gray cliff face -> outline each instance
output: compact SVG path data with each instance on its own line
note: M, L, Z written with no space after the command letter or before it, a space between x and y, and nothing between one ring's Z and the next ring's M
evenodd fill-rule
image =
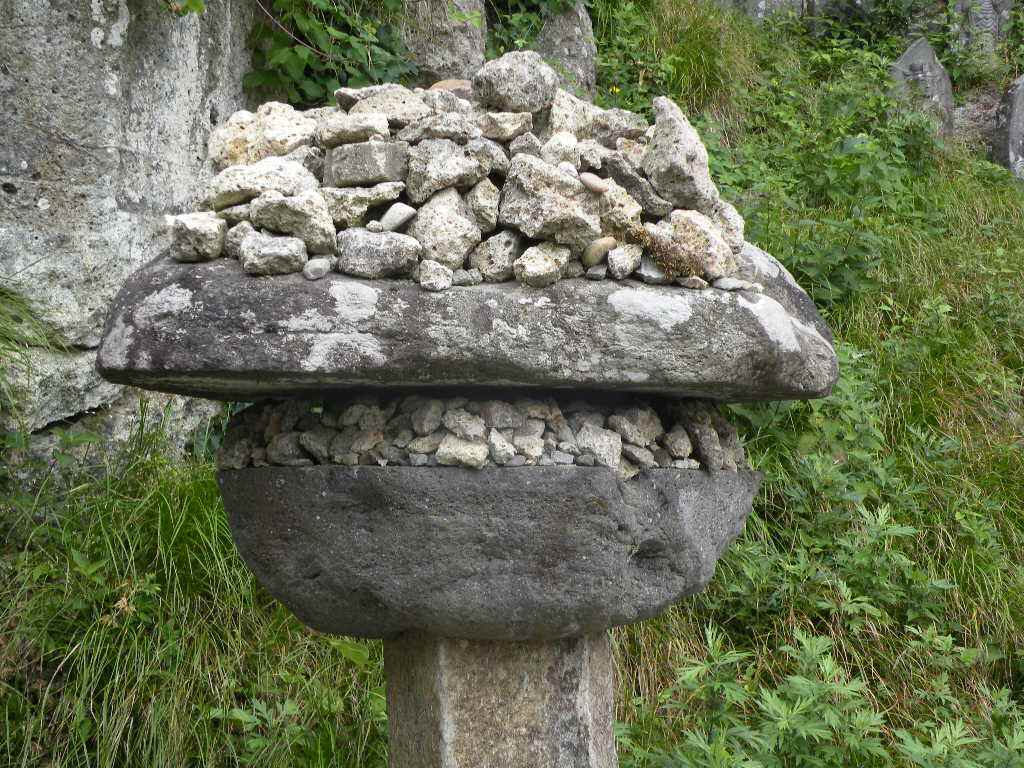
M1002 100L997 115L992 147L992 159L1011 170L1019 178L1024 179L1024 75L1012 82Z
M108 304L129 275L164 248L162 215L192 207L208 173L204 165L206 139L212 126L245 105L240 79L250 65L245 37L254 17L251 4L242 0L212 2L203 16L179 19L152 0L52 0L5 0L0 35L0 262L0 275L32 302L73 349L56 362L46 355L37 356L37 369L19 382L27 391L27 426L32 429L108 402L117 394L94 378L94 358ZM54 397L45 380L58 367L72 383Z
M764 258L765 292L680 289L627 282L563 280L542 290L511 283L489 283L430 294L411 281L369 281L333 274L313 282L298 274L255 280L230 259L194 265L159 259L132 277L115 302L98 359L100 373L111 381L176 393L240 400L330 392L363 386L503 386L625 390L730 401L821 397L829 392L838 374L828 331L810 302L782 268Z
M321 631L367 637L394 637L410 629L450 638L518 640L572 637L655 616L672 602L702 589L713 576L716 560L742 528L761 479L758 473L656 469L625 483L610 468L536 467L483 469L327 466L323 467L270 467L220 472L219 481L236 545L261 583L305 623Z

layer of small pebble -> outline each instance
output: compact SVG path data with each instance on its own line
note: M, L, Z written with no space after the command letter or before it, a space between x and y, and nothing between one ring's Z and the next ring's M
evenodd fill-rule
M385 397L362 396L346 401L270 401L252 405L232 418L217 460L220 469L242 469L247 467L328 465L502 467L569 465L613 467L624 480L654 468L732 470L745 466L744 452L735 429L715 405L701 401L660 401L634 400L607 402L548 398L507 400L445 396L414 395Z

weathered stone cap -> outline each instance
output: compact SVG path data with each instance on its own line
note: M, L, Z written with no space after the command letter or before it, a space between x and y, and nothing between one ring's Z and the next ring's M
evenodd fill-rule
M545 467L482 469L322 466L299 468L276 467L221 471L219 482L234 539L243 558L265 588L311 627L328 633L389 638L411 629L452 638L518 640L573 637L652 617L682 597L700 591L712 578L718 558L743 527L761 480L760 473L657 469L624 483L609 468Z
M132 277L116 299L98 355L98 371L109 380L143 388L227 400L310 395L319 397L355 387L474 386L613 390L737 401L814 398L828 394L837 376L836 356L813 304L778 288L776 296L746 291L690 290L632 282L565 280L543 291L511 283L483 284L432 295L410 281L367 281L335 274L311 282L296 274L261 280L245 274L233 259L194 265L158 259ZM780 269L775 279L785 284L789 275Z

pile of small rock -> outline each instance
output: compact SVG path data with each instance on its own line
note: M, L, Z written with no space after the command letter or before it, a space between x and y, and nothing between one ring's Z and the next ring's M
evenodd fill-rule
M245 273L264 276L303 272L308 279L321 279L331 270L361 278L412 278L429 290L513 279L539 289L567 277L622 280L631 276L649 283L755 291L760 286L734 277L744 242L742 217L720 195L709 174L706 147L679 108L667 98L654 99L655 124L623 109L601 109L559 88L556 73L534 52L513 52L485 64L470 81L444 81L424 91L391 84L336 91L338 106L300 112L280 102L236 113L210 137L209 156L220 172L209 184L204 211L171 217L172 257L185 263L236 257Z
M580 400L561 404L554 398L505 400L419 395L401 396L361 396L346 402L285 401L256 403L233 417L217 460L221 469L242 469L248 467L329 465L502 467L567 465L614 467L621 479L630 479L643 471L658 468L732 470L745 466L744 452L735 429L714 405L701 401L633 401L612 403ZM666 431L664 423L675 424Z

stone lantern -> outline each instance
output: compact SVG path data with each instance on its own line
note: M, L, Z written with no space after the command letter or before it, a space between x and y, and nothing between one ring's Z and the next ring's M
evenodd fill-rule
M278 104L234 116L210 145L219 168L203 210L174 218L170 251L133 276L113 305L99 357L100 372L112 381L158 390L253 404L232 417L221 453L218 479L235 542L261 584L307 625L322 632L384 639L392 765L398 768L615 767L613 670L607 629L649 618L706 586L725 547L740 533L760 483L718 403L811 398L828 394L838 374L831 336L808 297L778 262L743 239L743 221L711 183L704 146L674 103L657 99L654 125L627 111L598 109L557 88L553 71L524 53L485 64L473 80L471 100L446 90L411 91L395 85L338 91L339 107L300 113Z

